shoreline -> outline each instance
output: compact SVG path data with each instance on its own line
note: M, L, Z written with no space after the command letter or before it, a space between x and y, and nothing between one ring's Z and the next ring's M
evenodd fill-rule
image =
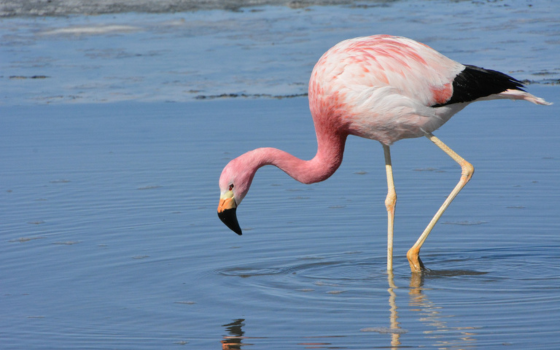
M274 6L284 6L294 9L299 9L314 6L343 5L365 7L383 6L386 4L395 2L397 0L365 0L361 1L349 0L222 0L163 0L159 1L151 0L106 0L91 2L80 0L0 0L0 18L23 17L31 17L81 15L96 15L126 13L130 12L145 13L169 13L188 12L204 10L215 10L238 11L244 8L270 5Z

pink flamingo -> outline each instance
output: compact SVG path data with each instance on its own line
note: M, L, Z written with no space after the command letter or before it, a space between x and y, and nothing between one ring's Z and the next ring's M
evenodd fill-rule
M474 167L462 158L432 134L455 114L474 101L501 99L525 100L536 104L545 105L549 103L524 91L521 82L503 73L458 63L446 57L429 47L410 39L386 35L376 35L346 40L333 47L323 55L313 69L309 84L309 102L317 137L318 149L316 156L308 161L301 160L283 151L272 148L260 148L246 153L230 161L222 171L219 182L221 192L218 213L221 220L232 230L238 234L242 234L235 211L246 195L257 169L266 165L277 166L297 181L308 184L326 180L335 172L342 162L345 143L348 134L379 141L384 149L388 188L385 204L388 212L388 244L387 269L392 272L393 228L396 199L389 146L400 139L425 136L455 160L462 168L461 179L407 254L412 273L424 271L424 266L419 256L420 249L432 229L451 202L474 174Z

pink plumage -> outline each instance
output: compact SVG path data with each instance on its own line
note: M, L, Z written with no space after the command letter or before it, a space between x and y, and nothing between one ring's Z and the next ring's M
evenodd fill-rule
M400 139L424 136L424 132L434 132L471 101L437 108L431 106L446 103L453 94L453 81L466 67L446 57L427 46L407 38L382 35L346 40L338 44L325 53L320 59L312 72L309 87L309 102L315 124L326 124L350 134L379 141L384 144L389 145ZM522 92L521 99L532 99L532 95ZM492 99L512 97L495 95Z
M318 149L316 156L308 161L301 160L283 151L271 148L261 148L246 153L231 161L223 170L219 183L221 193L218 214L224 223L237 233L242 234L236 216L236 209L246 195L257 169L265 165L275 165L300 182L311 183L325 180L332 175L341 164L347 135L353 135L379 141L385 149L386 163L390 166L389 146L400 139L426 136L443 149L444 144L431 134L445 123L456 113L473 101L499 99L519 99L545 105L549 103L524 91L521 82L502 73L473 66L463 65L448 58L429 47L410 39L386 35L377 35L346 40L334 46L321 57L312 71L309 86L309 104L317 135ZM463 167L463 159L448 152ZM394 215L394 202L391 207Z

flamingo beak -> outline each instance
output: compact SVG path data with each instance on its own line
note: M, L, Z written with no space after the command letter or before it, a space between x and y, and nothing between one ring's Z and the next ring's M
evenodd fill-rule
M239 225L236 214L237 206L234 198L232 194L230 195L231 191L229 191L223 196L221 196L218 208L218 216L220 219L226 226L239 235L242 235L242 231Z

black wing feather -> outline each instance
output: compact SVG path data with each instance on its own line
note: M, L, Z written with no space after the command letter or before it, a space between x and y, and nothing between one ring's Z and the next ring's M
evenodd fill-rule
M509 89L524 91L522 82L510 76L500 72L486 69L470 65L466 65L464 70L456 76L453 82L453 95L449 100L442 104L433 105L432 107L440 107L456 103L470 102L480 98L503 92Z

